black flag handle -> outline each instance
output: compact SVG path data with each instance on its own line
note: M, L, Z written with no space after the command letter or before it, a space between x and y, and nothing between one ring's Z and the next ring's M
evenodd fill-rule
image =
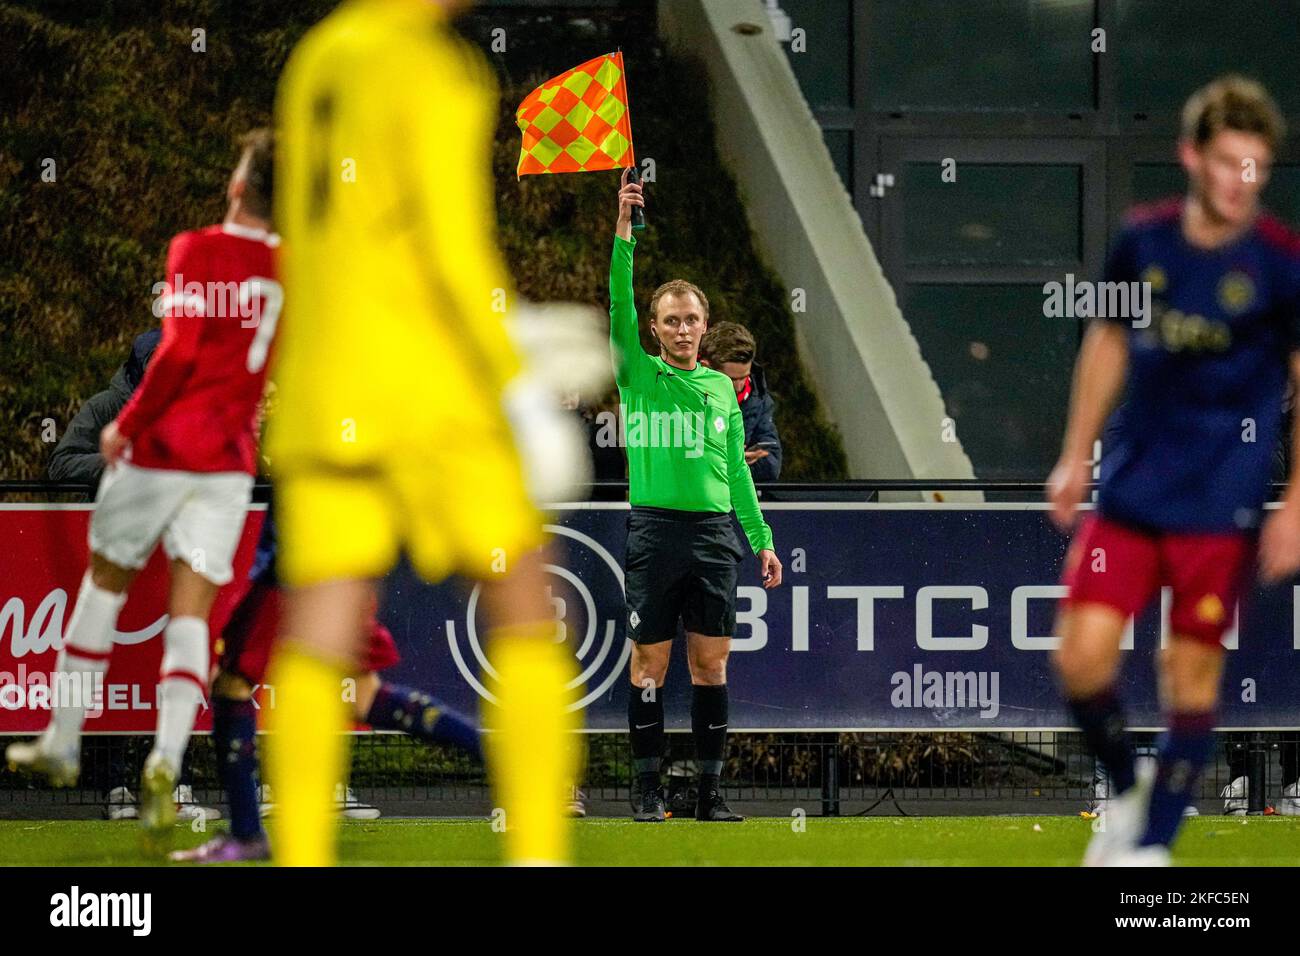
M644 209L640 206L633 206L631 210L631 228L634 230L645 230L645 225ZM641 180L638 168L634 165L629 168L629 182L640 184Z

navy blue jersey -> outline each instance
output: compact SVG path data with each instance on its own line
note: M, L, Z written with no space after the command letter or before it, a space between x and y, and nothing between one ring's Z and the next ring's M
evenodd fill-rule
M278 579L276 573L276 555L278 539L274 518L273 494L268 503L253 560L249 573L249 581L269 584L278 587Z
M1280 434L1289 357L1300 345L1300 242L1277 219L1262 215L1242 237L1212 251L1193 246L1183 237L1181 199L1135 210L1108 256L1105 279L1109 283L1151 283L1149 321L1129 315L1103 316L1127 329L1130 356L1126 394L1105 432L1098 507L1109 518L1168 531L1213 533L1256 528L1269 491L1272 464Z

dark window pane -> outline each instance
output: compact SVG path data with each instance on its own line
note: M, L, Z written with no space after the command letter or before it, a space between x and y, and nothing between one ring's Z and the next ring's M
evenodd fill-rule
M1178 111L1192 91L1223 72L1240 72L1263 81L1287 112L1300 111L1300 81L1295 62L1300 44L1300 0L1273 0L1266 4L1245 5L1217 0L1178 0L1175 11L1169 0L1119 0L1117 36L1111 38L1107 55L1118 57L1118 99L1121 109L1130 112Z
M956 3L951 0L876 0L871 6L869 64L872 108L879 111L932 110L1010 110L1083 111L1095 108L1094 74L1090 32L1093 27L1093 3L1055 0L984 0Z
M804 30L803 52L795 52L793 43L783 45L805 97L812 107L846 107L852 105L852 15L849 0L782 0L781 7L792 19L792 28Z
M1044 317L1042 286L914 284L907 287L907 318L943 395L947 411L956 423L957 435L980 478L1038 480L1046 476L1059 452L1078 337L1077 320Z
M1266 207L1290 224L1293 228L1300 227L1300 166L1277 166L1273 169L1270 181L1263 194L1263 202Z
M1132 197L1134 204L1145 203L1173 196L1182 195L1187 191L1187 177L1181 166L1175 163L1141 163L1134 166Z
M853 182L852 171L853 167L852 130L823 130L823 136L833 161L846 190L852 195L853 191Z
M1133 203L1147 202L1185 193L1187 186L1186 175L1180 165L1172 163L1144 163L1135 165L1133 175ZM1300 224L1300 165L1280 165L1274 167L1270 181L1263 194L1263 205L1294 227Z
M1081 261L1081 211L1082 168L1076 165L981 164L957 162L955 182L943 181L943 166L939 162L908 163L905 172L904 210L906 263L912 265L1064 265Z

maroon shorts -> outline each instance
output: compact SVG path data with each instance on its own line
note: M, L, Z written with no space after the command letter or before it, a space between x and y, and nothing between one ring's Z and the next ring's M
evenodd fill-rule
M1070 590L1062 605L1095 603L1111 606L1127 616L1139 613L1164 585L1172 587L1171 635L1217 646L1232 622L1237 600L1255 572L1256 535L1244 532L1210 533L1178 533L1141 529L1112 521L1095 513L1088 515L1076 533L1064 563L1063 582Z
M236 674L255 685L262 683L279 629L283 596L281 588L266 583L254 582L237 605L222 632L219 652L220 666L224 672ZM369 620L367 640L358 673L380 672L398 663L400 658L394 639L388 629L378 622L372 610Z

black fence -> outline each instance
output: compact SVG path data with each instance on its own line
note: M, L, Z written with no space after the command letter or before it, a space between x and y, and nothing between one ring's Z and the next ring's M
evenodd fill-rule
M735 734L729 741L724 785L728 799L742 811L758 815L883 815L1084 814L1096 812L1110 795L1106 773L1085 753L1078 733L1036 731L997 733L855 733ZM422 744L397 733L355 735L349 784L357 801L386 815L415 816L487 815L492 807L483 771L459 753ZM1196 806L1201 813L1300 813L1300 795L1292 788L1300 782L1300 733L1221 733L1216 761L1207 769ZM56 790L23 773L0 772L0 817L95 817L108 815L110 796L119 804L129 799L117 787L135 794L150 738L130 735L98 735L84 740L81 782L75 788ZM632 769L626 734L587 734L587 762L578 789L587 815L616 816L628 813ZM690 734L672 733L664 769L670 809L681 814L693 808L695 772ZM211 740L198 735L192 741L183 777L197 806L224 807ZM1139 760L1155 754L1155 735L1139 735Z

